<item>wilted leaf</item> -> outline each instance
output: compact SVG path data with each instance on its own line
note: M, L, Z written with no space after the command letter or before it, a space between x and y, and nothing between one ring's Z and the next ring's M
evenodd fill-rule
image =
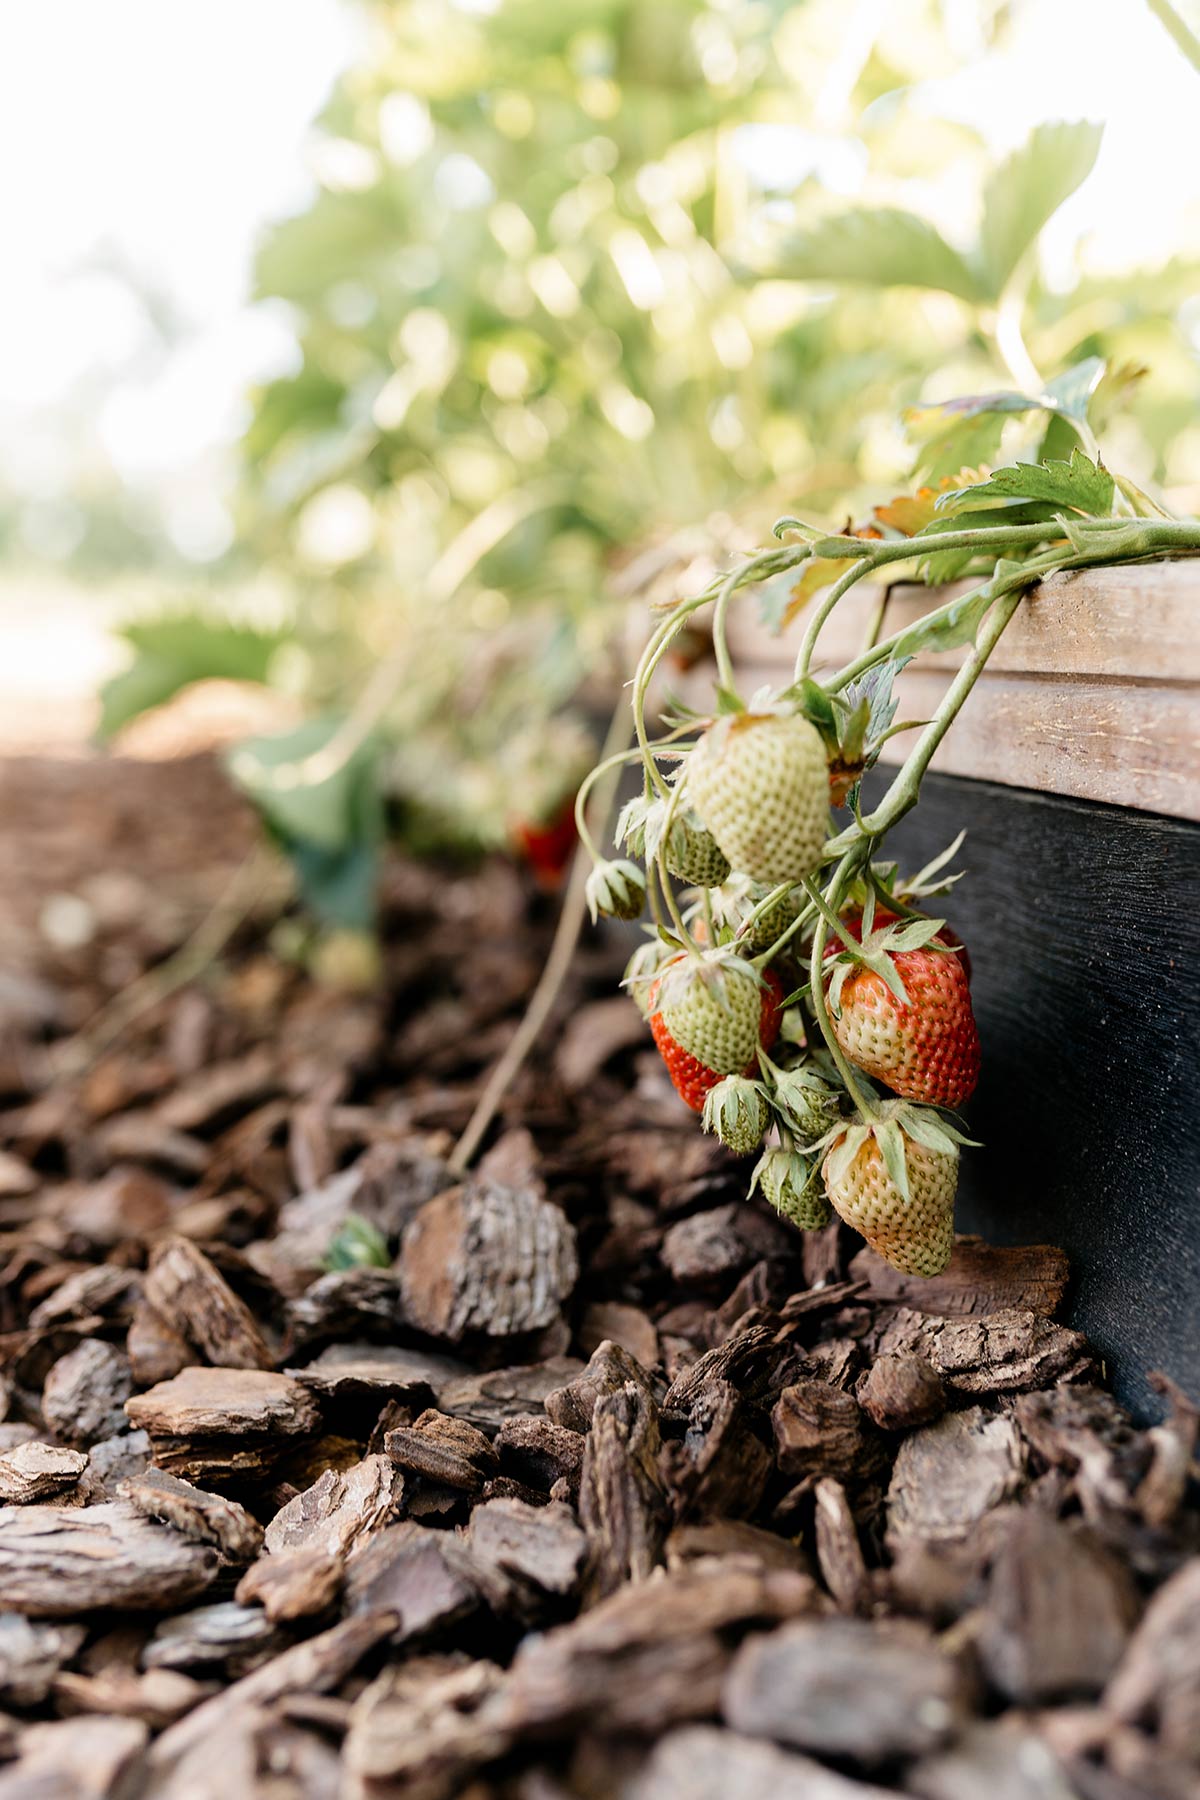
M783 278L865 282L877 286L908 286L940 289L972 302L980 298L978 279L965 258L929 223L915 215L897 209L863 209L824 219L785 245L770 273Z
M1047 123L1036 128L1029 140L994 171L985 190L980 242L984 289L988 298L997 299L1022 258L1058 207L1082 184L1094 166L1104 127L1082 121Z
M938 495L986 480L986 472L963 467L954 475L944 476L935 486L923 485L911 496L903 495L874 508L874 516L878 522L911 537L929 527L937 517Z

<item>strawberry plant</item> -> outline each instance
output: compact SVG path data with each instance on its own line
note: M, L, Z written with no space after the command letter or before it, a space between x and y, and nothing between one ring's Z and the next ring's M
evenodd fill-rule
M631 686L636 749L607 758L585 783L575 807L583 841L596 863L588 886L594 911L627 918L644 899L651 922L626 976L680 1094L735 1154L762 1150L751 1183L794 1225L814 1229L836 1212L898 1269L932 1276L950 1259L960 1149L969 1142L953 1113L972 1096L981 1063L966 949L935 905L958 878L945 872L958 844L908 882L882 854L888 832L919 800L923 776L1013 616L1032 587L1057 571L1200 553L1200 520L1176 517L1102 461L1088 408L1105 371L1085 363L1033 394L996 393L941 405L935 438L939 459L978 440L982 421L1023 417L1037 429L1028 460L963 473L878 507L868 523L833 534L793 516L775 526L776 542L664 612L645 645ZM916 622L882 637L880 608L859 655L836 673L813 674L820 632L845 595L864 578L900 575L936 583L972 577ZM958 647L970 651L879 802L865 810L861 782L891 735L914 724L895 720L894 678L918 653ZM765 615L780 625L803 619L792 679L747 698L740 693L727 641L727 617L736 594L762 588ZM676 711L656 740L647 721L650 683L680 634L711 606L717 688L708 714ZM643 789L616 827L628 857L602 859L586 825L586 796L595 777L631 759L642 767Z

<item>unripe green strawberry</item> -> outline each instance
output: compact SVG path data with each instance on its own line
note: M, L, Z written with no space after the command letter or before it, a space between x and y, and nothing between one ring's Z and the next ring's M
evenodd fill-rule
M629 860L597 862L588 877L585 892L593 923L602 915L629 921L639 917L645 903L646 881L643 871Z
M815 869L827 834L829 809L828 778L824 746L816 728L802 716L741 713L719 719L700 739L688 760L688 793L694 808L733 868L762 883L797 882Z
M771 1069L773 1104L791 1133L802 1146L813 1144L827 1132L837 1109L837 1094L810 1066L787 1070Z
M749 924L757 907L773 890L768 886L750 881L744 877L734 877L723 884L718 903L720 918L735 931L737 947L752 956L770 949L800 914L806 903L806 895L799 888L785 895Z
M671 874L692 885L700 887L718 886L730 874L730 864L711 834L690 811L673 819L668 830L664 854L667 867Z
M901 1272L928 1277L940 1273L950 1260L954 1239L954 1209L961 1138L934 1115L898 1102L887 1102L873 1124L844 1124L831 1131L822 1168L827 1194L838 1215L861 1234L877 1253Z
M727 1074L754 1074L759 1046L769 1048L779 1034L782 993L778 978L769 970L760 978L753 967L725 950L710 950L699 956L681 952L652 984L648 999L651 1031L677 1090L694 1111L701 1112L707 1093Z
M641 795L627 803L618 820L615 837L634 855L648 862L657 855L665 831L664 859L670 874L694 886L711 887L719 885L730 874L730 865L709 833L683 799L675 803L660 796ZM673 803L676 810L668 822L668 812Z
M763 1089L758 1082L739 1075L730 1075L709 1090L705 1099L702 1122L706 1131L715 1132L725 1146L736 1154L746 1155L758 1147L770 1121L770 1112Z
M796 1152L781 1148L773 1148L765 1151L754 1171L750 1192L759 1187L769 1202L781 1215L801 1230L818 1230L829 1223L832 1216L830 1204L822 1189L816 1163L808 1161Z

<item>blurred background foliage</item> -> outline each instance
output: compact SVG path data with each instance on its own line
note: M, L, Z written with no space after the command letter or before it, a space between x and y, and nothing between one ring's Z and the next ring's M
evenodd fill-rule
M312 203L270 229L257 256L256 297L281 308L296 349L290 369L256 390L242 444L234 547L211 577L203 607L139 620L129 634L133 663L107 690L103 730L110 736L184 684L209 675L264 682L286 692L303 716L287 735L241 747L230 762L280 840L298 852L313 903L332 918L364 920L383 813L418 846L492 844L552 817L587 762L587 724L607 708L622 674L622 620L644 576L761 540L781 510L838 521L906 485L916 453L900 422L907 404L1036 382L1090 356L1132 375L1112 454L1135 477L1194 507L1200 470L1196 220L1180 221L1178 255L1149 269L1089 265L1071 239L1038 254L1038 230L1089 174L1100 137L1090 124L1046 125L999 163L982 129L935 108L938 84L995 56L1031 13L1019 0L802 0L498 0L352 0L365 23L362 47L316 123ZM1000 454L999 426L989 417L981 435L954 440L934 474ZM272 571L270 606L247 599L247 577Z

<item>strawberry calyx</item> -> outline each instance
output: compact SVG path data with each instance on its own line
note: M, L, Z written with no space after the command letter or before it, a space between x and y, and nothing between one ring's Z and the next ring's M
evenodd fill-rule
M839 1120L811 1148L813 1154L827 1152L824 1166L827 1185L834 1186L842 1180L868 1139L875 1138L889 1176L905 1202L910 1198L906 1145L910 1140L926 1149L957 1158L961 1146L979 1147L977 1141L969 1138L934 1108L904 1100L893 1099L879 1102L874 1119Z
M778 1066L763 1049L759 1051L759 1062L768 1085L768 1095L772 1108L789 1135L796 1139L801 1149L806 1150L826 1133L839 1106L841 1092L817 1068L811 1056L795 1066L787 1068Z
M786 1146L773 1146L765 1149L753 1171L747 1199L759 1190L781 1216L802 1230L820 1229L831 1220L832 1210L821 1183L819 1163Z
M587 880L585 894L593 924L601 915L629 921L637 918L643 910L646 897L646 876L634 862L622 859L596 862Z
M839 918L835 921L840 947L831 940L825 947L824 957L832 964L832 973L827 984L827 1001L834 1018L840 1017L842 990L849 975L858 968L866 967L879 976L900 1005L909 1006L909 997L895 959L904 954L923 949L945 954L955 954L955 948L941 937L947 921L920 916L904 919L886 916L883 924L876 926L875 895L869 890L860 920L856 923Z
M704 1130L716 1134L725 1147L737 1154L747 1154L759 1145L769 1123L771 1114L766 1089L755 1079L736 1074L727 1076L710 1089L705 1098L702 1120Z

